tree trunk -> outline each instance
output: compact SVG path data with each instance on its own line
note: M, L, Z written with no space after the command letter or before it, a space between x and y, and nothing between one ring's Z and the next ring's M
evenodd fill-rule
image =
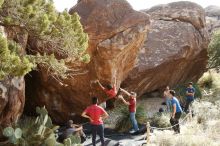
M22 77L18 78L18 77L13 78L7 77L5 80L1 81L0 82L0 123L1 129L10 125L11 125L16 122L22 113L23 111L25 100L25 85L24 78ZM2 131L0 131L0 136L1 138Z

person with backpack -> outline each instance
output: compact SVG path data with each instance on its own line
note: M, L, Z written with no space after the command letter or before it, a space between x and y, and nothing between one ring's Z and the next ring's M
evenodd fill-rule
M105 142L104 141L104 126L103 119L108 118L109 116L107 112L100 106L96 105L98 104L98 99L97 97L93 97L92 100L92 105L86 108L81 115L82 117L87 118L90 120L91 127L92 131L92 142L93 146L96 146L96 135L98 134L100 138L102 146L104 146Z

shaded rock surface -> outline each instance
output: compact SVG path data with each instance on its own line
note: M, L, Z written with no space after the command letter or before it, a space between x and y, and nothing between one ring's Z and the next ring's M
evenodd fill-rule
M207 59L207 50L209 39L206 26L205 17L205 13L204 9L200 6L194 3L188 2L177 2L164 5L156 6L144 12L151 16L151 24L150 31L142 48L139 53L139 57L135 67L129 74L128 78L126 78L122 85L122 86L135 91L140 95L146 92L154 91L154 90L163 88L167 85L173 86L177 84L185 83L187 81L195 81L203 74L206 69Z
M19 116L22 114L25 100L24 85L24 79L22 78L6 78L5 80L1 81L0 82L0 123L2 127L8 126L18 120Z
M81 113L84 108L90 104L90 97L94 96L98 96L100 101L104 101L106 96L93 82L97 78L105 85L113 82L113 77L117 75L117 88L119 88L120 83L125 79L134 66L136 61L139 49L144 43L149 26L149 15L133 10L131 6L125 0L80 0L77 5L70 10L70 14L76 12L80 15L82 23L86 32L87 32L90 38L88 52L91 57L91 62L88 64L83 64L78 67L82 74L75 76L71 79L64 80L62 84L61 84L56 80L51 77L48 77L45 71L36 72L32 72L30 76L27 77L27 101L26 112L30 112L34 110L33 107L36 105L45 105L53 119L57 122L64 122L70 118L74 118L75 115ZM74 68L77 67L73 64L69 64Z

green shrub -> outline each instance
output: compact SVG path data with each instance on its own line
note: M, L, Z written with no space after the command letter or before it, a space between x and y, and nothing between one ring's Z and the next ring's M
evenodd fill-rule
M125 132L129 130L132 126L130 121L130 117L129 113L128 108L127 106L121 106L118 110L118 112L116 112L120 115L116 120L115 129L120 132ZM142 124L146 123L147 119L147 116L142 105L137 105L136 114L136 119L138 123L138 124Z
M220 66L220 29L217 30L212 34L211 41L209 44L208 51L209 60L208 67L209 69L214 68L219 68Z
M150 120L150 125L154 127L163 128L171 126L170 123L170 117L169 113L155 113L151 119Z
M27 34L29 39L35 41L41 45L36 47L42 49L30 48L33 46L28 44L26 49L19 46L19 41L10 44L11 40L4 35L0 33L0 69L0 79L3 79L7 76L23 76L40 65L47 68L50 75L66 78L69 74L70 67L64 63L69 62L74 62L74 64L82 62L88 63L90 60L90 56L85 52L88 47L88 35L84 32L83 27L80 22L80 18L77 13L69 14L67 10L61 12L57 12L52 0L0 0L0 16L1 26L7 28L16 35L19 35L21 31L23 35ZM33 50L34 55L26 54L25 49ZM63 57L56 57L52 54L56 54ZM64 57L65 55L65 60L59 59ZM12 31L19 30L20 32L14 32ZM35 55L39 53L41 55Z
M208 73L204 73L204 75L199 79L198 84L201 88L205 88L209 89L212 88L213 84L213 77L211 72L206 72Z
M215 102L215 101L220 99L219 92L220 94L220 74L214 70L209 70L208 72L204 73L202 77L199 79L198 83L201 88L203 88L203 97L207 100L211 102ZM207 86L204 85L209 85Z

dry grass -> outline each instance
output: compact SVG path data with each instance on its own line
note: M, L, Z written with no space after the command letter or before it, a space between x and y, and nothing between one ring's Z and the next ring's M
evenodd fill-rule
M154 131L154 132L151 137L151 145L154 146L219 146L220 144L220 101L216 101L216 103L212 103L207 101L199 101L201 102L196 101L193 105L193 109L196 115L191 122L188 122L183 125L181 125L181 134L175 135L174 135L173 131L168 130L162 131ZM199 122L198 122L200 118L203 119Z

